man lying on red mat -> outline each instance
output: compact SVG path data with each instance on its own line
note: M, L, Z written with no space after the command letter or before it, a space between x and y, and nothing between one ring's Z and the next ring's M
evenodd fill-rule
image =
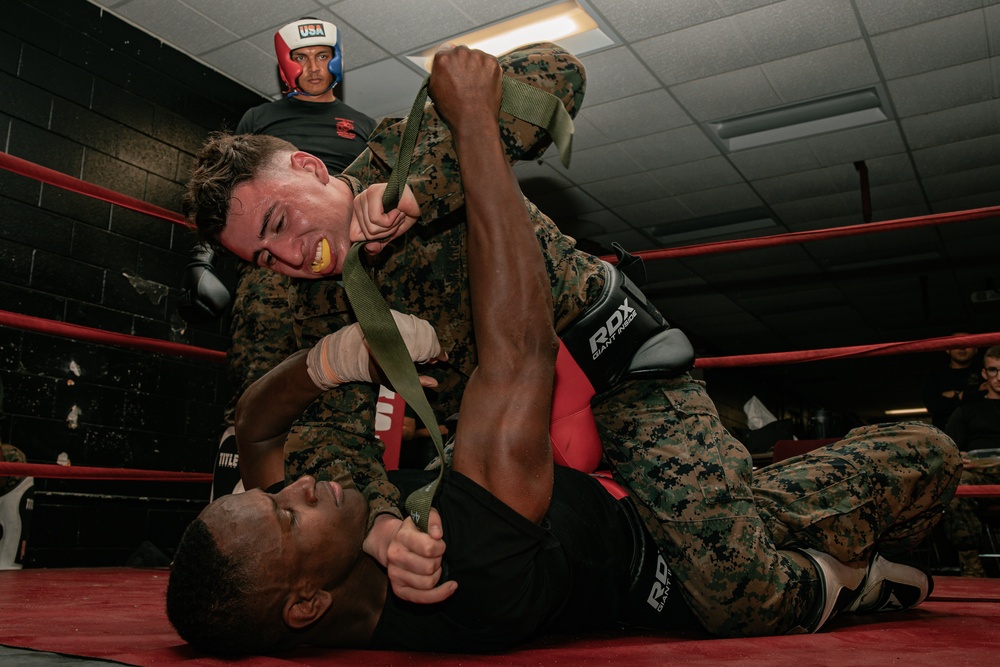
M839 443L765 471L753 481L753 498L730 497L710 479L685 502L745 512L753 502L773 543L765 545L791 574L784 589L761 591L748 574L737 579L725 566L741 559L699 539L695 522L685 521L691 538L679 541L648 508L655 498L641 497L638 511L627 501L617 502L590 476L553 465L548 431L556 349L549 281L526 210L496 130L501 81L495 59L460 47L437 54L430 92L455 137L467 204L469 274L479 363L463 396L452 461L433 505L439 513L428 536L399 531L407 547L394 565L391 546L366 531L368 508L359 492L304 476L274 495L258 489L214 501L187 530L175 556L167 594L168 616L183 638L200 648L217 653L259 653L301 644L462 652L503 650L548 632L586 632L629 624L666 630L698 626L723 635L726 620L763 600L782 614L753 626L747 618L730 627L814 631L836 612L908 608L924 600L930 589L929 578L915 568L897 565L875 554L875 543L899 546L926 534L953 489L959 460L952 444L936 430L893 425L855 432ZM323 344L295 354L253 386L243 400L238 434L279 446L296 416L331 383L360 379L341 362L358 354ZM404 601L380 561L418 574L398 579L431 594L425 606ZM645 448L637 447L635 463L656 479L675 474ZM702 567L708 576L731 576L733 584L726 592L708 590L688 573ZM419 362L439 354L424 334L411 335L424 341L410 352ZM434 574L421 580L421 559L425 555ZM667 515L682 508L661 507ZM726 523L741 531L743 522Z

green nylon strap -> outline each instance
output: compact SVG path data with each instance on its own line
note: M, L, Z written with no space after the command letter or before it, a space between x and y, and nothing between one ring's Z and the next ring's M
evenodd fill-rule
M362 264L359 254L362 242L353 245L345 259L343 267L343 283L366 340L380 366L395 390L414 411L429 430L441 462L439 474L435 481L411 493L406 502L406 508L419 528L426 533L431 504L444 471L443 445L438 423L420 384L417 372L387 305Z
M414 411L429 430L441 463L439 474L435 481L411 493L406 502L406 507L417 526L426 533L431 504L444 472L443 443L436 418L419 383L418 374L386 304L361 262L359 254L362 243L356 243L345 258L342 273L344 286L360 326L377 361L396 391ZM546 130L559 150L564 167L569 165L574 127L572 119L559 99L552 94L505 76L502 81L501 111ZM396 207L407 179L428 93L429 76L424 81L413 103L400 144L397 159L383 196L383 209L388 211Z
M504 76L502 80L502 96L500 110L510 115L545 129L558 149L563 165L568 168L570 162L574 124L572 119L559 98L552 94L520 81ZM396 207L407 179L418 132L428 94L429 76L424 80L411 108L400 144L396 163L387 182L387 187L383 195L383 208L387 211Z

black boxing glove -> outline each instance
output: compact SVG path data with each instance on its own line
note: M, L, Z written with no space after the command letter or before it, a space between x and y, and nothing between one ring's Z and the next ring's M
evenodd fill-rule
M223 315L230 304L231 298L229 291L215 274L213 262L215 253L212 248L204 244L197 244L192 249L189 263L185 268L177 308L180 316L190 323L202 323L217 319Z

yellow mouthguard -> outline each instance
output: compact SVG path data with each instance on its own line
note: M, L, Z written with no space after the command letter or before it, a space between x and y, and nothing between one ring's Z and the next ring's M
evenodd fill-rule
M319 273L329 266L331 259L331 254L330 247L326 239L321 239L321 259L317 262L312 263L311 270L315 273Z

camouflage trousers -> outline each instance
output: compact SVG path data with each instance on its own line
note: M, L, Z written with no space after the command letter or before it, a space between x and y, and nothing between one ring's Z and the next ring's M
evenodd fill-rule
M0 444L0 450L2 450L2 455L0 455L0 460L7 463L26 463L26 457L20 450L13 446L4 444ZM15 488L23 478L22 477L0 476L0 496L4 495Z
M884 424L855 429L838 443L754 472L750 456L744 446L727 432L703 386L686 375L675 379L625 382L596 398L593 409L616 480L631 492L646 525L669 560L687 603L708 631L725 637L783 634L797 627L818 602L821 584L818 573L801 554L788 549L808 546L847 562L870 559L876 549L888 555L904 553L927 537L957 486L960 458L953 442L939 430L921 423Z
M958 551L978 551L981 547L983 528L978 513L985 501L972 498L955 497L949 504L942 519L945 533ZM962 471L960 484L967 485L1000 484L1000 465L991 465L978 468L967 468ZM995 504L995 499L987 499L988 504Z

